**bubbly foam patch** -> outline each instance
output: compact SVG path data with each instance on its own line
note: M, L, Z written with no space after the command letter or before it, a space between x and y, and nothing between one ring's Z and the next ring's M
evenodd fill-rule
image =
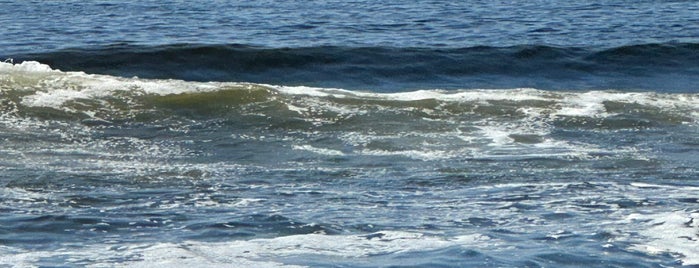
M32 72L37 73L56 72L60 72L60 70L54 70L48 65L33 61L26 61L21 63L17 64L6 62L0 62L0 72Z
M322 155L333 156L343 156L346 155L342 152L338 150L334 150L330 149L313 147L314 146L308 145L296 145L292 147L294 148L292 149L299 150L303 150L311 152Z
M79 264L91 267L99 267L106 265L113 267L307 267L285 263L284 259L292 257L319 256L330 258L365 258L385 254L396 254L412 252L424 252L454 246L460 246L474 248L485 248L498 242L494 239L479 234L459 236L448 239L419 233L392 231L383 231L364 235L338 235L332 236L321 234L293 235L268 239L211 243L194 241L178 243L144 244L131 244L107 247L95 246L83 249L71 249L67 248L51 251L28 251L0 245L0 255L9 256L0 260L0 264L33 266L45 259L66 259L73 264Z
M44 264L63 264L68 266L111 267L296 267L300 265L314 266L312 261L358 264L368 263L375 266L398 265L400 257L412 255L441 258L456 248L477 252L497 260L503 258L507 260L516 253L520 262L500 264L504 266L513 266L529 261L541 261L541 254L586 254L579 257L585 261L608 261L613 264L628 260L670 262L668 255L676 256L684 265L696 265L697 232L699 212L681 209L680 206L691 207L696 204L682 203L673 204L673 200L694 198L698 188L645 183L591 182L516 182L473 185L473 187L452 187L436 192L412 193L404 198L387 200L388 204L396 201L429 215L438 211L427 222L449 223L458 222L460 227L450 228L447 223L432 231L394 230L357 234L327 235L321 230L316 233L220 242L183 241L167 242L120 242L121 237L131 237L129 233L117 234L115 239L96 244L66 245L59 249L32 251L0 245L0 265L37 266ZM21 202L24 192L7 189L0 193ZM379 207L372 207L364 214L357 208L360 216L370 218L381 212ZM249 197L233 205L239 208L261 201ZM368 191L346 192L347 188L333 189L349 196L364 196ZM379 187L370 194L387 198L393 191L383 192ZM420 217L401 213L398 217L420 221ZM552 265L566 265L568 260L556 259ZM206 195L196 196L203 199L202 206L208 206ZM138 206L154 207L148 202ZM623 251L613 251L617 247L624 247ZM556 214L566 217L557 219Z
M47 86L34 94L23 97L21 104L32 107L48 107L57 109L61 109L67 102L75 100L97 100L118 95L121 92L127 92L133 96L150 94L157 95L166 95L199 92L209 92L218 90L224 87L218 83L205 83L187 82L175 80L151 80L129 79L100 75L88 75L81 73L66 73L71 78L50 78L42 82Z
M646 242L635 245L634 249L652 254L669 253L673 253L680 254L680 260L683 265L699 265L699 212L695 212L673 211L673 212L660 213L647 215L643 214L632 214L628 216L627 220L632 223L644 225L644 228L640 229L639 233L647 238Z
M361 98L382 100L405 101L413 101L434 99L435 100L458 102L459 101L486 101L509 100L515 101L536 100L547 100L546 96L547 92L529 88L489 90L482 90L478 89L465 91L429 90L419 90L408 92L386 93L376 93L360 91L354 91L332 88L319 88L303 86L282 86L266 85L274 88L280 92L292 95L301 95L319 97L352 98Z

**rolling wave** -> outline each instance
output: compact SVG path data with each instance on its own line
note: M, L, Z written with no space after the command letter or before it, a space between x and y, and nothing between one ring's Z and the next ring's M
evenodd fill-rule
M631 139L638 133L692 132L699 121L699 95L687 93L628 92L620 91L551 91L529 88L501 89L422 90L388 93L357 91L344 89L229 82L201 82L132 78L59 71L38 62L24 62L20 64L0 63L0 129L6 136L19 142L29 136L70 143L83 139L92 140L96 136L126 135L149 139L162 135L196 135L233 138L261 148L269 145L270 137L275 137L293 152L302 151L331 158L351 155L408 157L425 160L472 158L484 159L555 158L589 158L635 151L608 138Z
M502 88L525 87L561 90L580 89L589 90L594 89L647 90L674 92L697 92L696 80L699 76L699 43L668 43L664 44L642 44L602 49L581 47L558 47L538 45L525 45L506 47L422 48L318 46L313 47L274 48L232 44L226 45L184 44L153 46L118 44L108 46L68 49L59 51L14 56L16 61L38 61L62 70L105 74L118 76L197 81L241 81L257 83L345 88L389 92L435 88L453 89L464 88Z
M695 122L698 114L699 95L690 93L629 92L608 90L604 91L549 91L529 88L509 89L477 89L443 90L438 89L388 93L357 91L343 89L230 82L191 82L180 80L165 80L117 77L106 75L94 75L81 72L63 72L37 62L25 62L20 64L0 63L0 75L1 97L6 114L10 112L42 117L87 119L101 118L107 120L131 120L135 118L154 118L178 116L191 117L228 117L242 113L255 114L267 114L273 117L298 118L309 121L333 121L333 118L367 116L372 120L386 121L400 115L416 119L454 119L469 115L471 119L482 118L518 119L531 117L566 118L584 118L588 120L617 120L636 126Z

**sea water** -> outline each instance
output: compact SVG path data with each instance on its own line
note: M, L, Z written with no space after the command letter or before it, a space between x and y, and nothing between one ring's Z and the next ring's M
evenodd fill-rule
M0 1L0 58L8 60L0 64L0 266L19 267L646 267L699 266L699 4L691 1L461 1L306 1L302 2L174 1Z

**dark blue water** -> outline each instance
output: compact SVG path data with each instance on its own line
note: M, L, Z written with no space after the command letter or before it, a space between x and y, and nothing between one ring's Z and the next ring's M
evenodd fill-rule
M699 75L699 44L689 43L671 44L644 44L602 49L583 47L557 47L541 45L524 45L505 47L424 48L327 46L292 48L275 48L240 45L217 45L183 44L154 46L119 44L88 48L70 49L53 52L18 55L15 59L38 61L63 70L80 71L130 77L165 79L173 78L191 81L239 81L285 85L299 85L385 92L408 91L422 89L460 89L469 88L492 89L527 87L550 90L593 90L597 89L642 90L669 92L696 92Z
M303 2L171 1L0 1L0 59L9 59L0 65L0 266L37 267L378 267L673 267L699 265L699 66L699 3L691 1L461 1L307 1Z
M555 1L421 1L417 3L404 1L306 1L298 2L256 1L252 3L235 1L212 1L205 3L146 1L57 1L48 2L2 1L3 39L1 45L8 52L32 52L127 43L150 45L162 45L182 43L211 44L241 44L270 47L363 46L408 47L457 47L490 46L503 47L523 45L580 46L602 48L616 47L634 44L696 42L699 25L697 14L699 7L695 1L633 1L618 0L577 2Z

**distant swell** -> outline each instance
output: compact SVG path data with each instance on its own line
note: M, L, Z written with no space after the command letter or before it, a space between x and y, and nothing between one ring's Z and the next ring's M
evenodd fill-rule
M144 78L170 78L194 81L233 81L290 85L303 85L384 91L400 91L430 88L498 88L531 87L546 89L606 89L653 90L672 92L697 92L699 77L699 44L680 43L676 44L650 44L627 46L600 50L591 48L535 46L443 48L347 47L330 46L326 47L272 48L238 45L208 45L186 44L158 46L141 46L122 44L91 48L79 48L39 54L22 55L15 57L15 61L31 60L41 62L65 71L80 71L129 77L136 76Z

